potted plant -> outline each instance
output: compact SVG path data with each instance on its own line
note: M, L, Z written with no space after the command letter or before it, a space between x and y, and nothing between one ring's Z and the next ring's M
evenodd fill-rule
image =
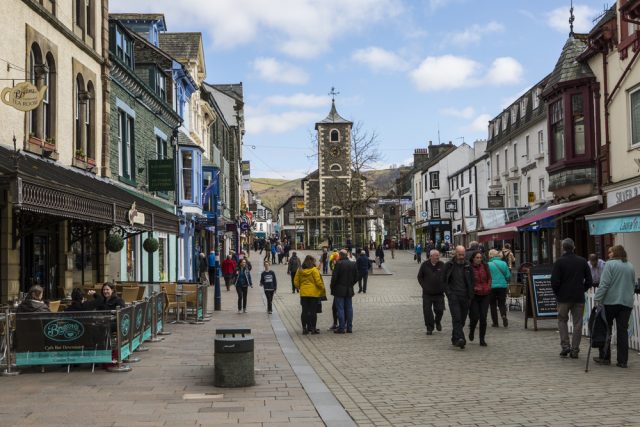
M124 244L124 240L120 235L116 234L109 234L106 239L105 244L109 252L118 252L123 248Z
M43 145L46 150L51 151L55 151L56 147L56 142L55 137L47 137Z
M85 157L85 153L83 149L76 149L75 154L76 158L77 158L84 161L86 156Z
M152 253L156 252L158 250L159 246L159 241L155 238L150 236L146 239L145 239L143 243L143 247L147 252Z

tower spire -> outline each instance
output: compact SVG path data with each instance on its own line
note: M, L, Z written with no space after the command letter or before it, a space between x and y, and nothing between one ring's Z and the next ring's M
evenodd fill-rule
M571 0L570 13L569 23L570 25L570 36L572 36L574 35L573 24L575 20L573 4L573 1Z
M332 86L330 92L328 93L332 98L332 103L336 102L335 101L335 96L340 94L340 92L338 92L334 89L336 88Z

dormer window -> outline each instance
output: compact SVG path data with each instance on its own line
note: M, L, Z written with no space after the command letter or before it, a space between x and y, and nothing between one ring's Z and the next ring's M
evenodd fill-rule
M502 129L503 131L506 130L508 123L509 118L509 114L510 113L506 112L503 114L502 123Z
M126 66L133 67L132 45L132 41L130 37L122 31L122 29L117 26L115 30L116 40L116 55Z
M523 118L525 117L528 104L528 96L526 96L522 98L520 102L520 117Z
M166 77L162 72L160 69L156 69L155 76L155 91L158 96L159 97L163 100L166 100Z
M540 100L542 89L540 88L536 88L533 95L533 106L532 106L534 110L538 108L540 104Z
M339 131L335 129L330 132L330 142L339 142Z
M518 105L516 104L511 107L511 124L515 124L516 121L518 116Z

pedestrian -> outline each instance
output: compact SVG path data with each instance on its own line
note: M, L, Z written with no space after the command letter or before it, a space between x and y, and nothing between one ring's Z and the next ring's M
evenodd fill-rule
M270 255L271 253L271 263L274 264L276 263L277 245L275 242L271 244Z
M378 264L378 268L382 268L382 264L384 263L384 252L382 244L379 244L377 247L375 252L377 264Z
M469 244L469 248L466 249L466 258L465 258L467 262L471 263L471 254L475 251L480 249L480 245L479 242L475 241L471 241Z
M264 261L268 261L271 256L271 247L272 245L270 241L265 239L264 247L265 251Z
M247 312L246 308L247 304L248 288L253 287L252 284L251 276L246 264L246 260L242 259L239 264L235 282L236 289L238 296L238 313L244 312L245 313Z
M278 260L278 264L282 264L284 255L284 247L282 243L280 241L277 246L276 248Z
M423 249L422 245L419 243L418 243L415 248L415 254L414 259L418 261L417 262L419 265L422 262L421 257Z
M364 250L360 250L360 256L357 258L356 263L358 274L358 286L359 288L358 293L366 293L367 289L368 274L371 265L371 261L367 256Z
M320 261L322 266L322 274L328 274L329 256L328 252L326 247L323 247L323 251L320 257Z
M198 266L200 284L207 285L209 284L208 271L209 267L208 265L207 258L204 253L200 253L199 256L199 264Z
M599 285L601 276L605 267L605 260L599 259L595 253L589 254L589 259L588 263L592 277L593 287L598 287Z
M586 260L574 253L575 247L573 239L567 238L562 241L563 255L557 259L553 265L551 277L551 284L557 300L558 316L558 325L562 350L559 356L565 358L569 356L577 360L579 353L582 334L583 317L585 298L584 294L592 285L591 273ZM569 313L571 313L573 322L573 335L570 343L568 328Z
M617 361L616 366L627 369L628 355L628 324L634 306L635 274L634 266L627 259L627 253L623 246L616 245L609 249L610 255L609 259L606 263L597 289L594 296L595 305L603 304L608 326L610 339L614 319L616 324L617 354ZM593 359L596 363L609 365L611 361L610 340L604 347L600 348L599 356Z
M427 331L426 335L433 335L434 326L437 331L442 331L441 321L444 311L444 264L440 259L440 253L436 250L432 250L429 254L429 259L425 260L421 265L417 277L418 281L422 289L422 303L424 320Z
M334 249L332 253L329 258L329 265L332 272L339 258L339 254L337 249Z
M216 270L218 266L217 263L216 254L214 250L211 250L208 256L208 273L210 286L215 284L215 280L217 276L217 270Z
M487 327L487 317L489 306L492 280L489 268L484 260L482 253L478 250L473 253L471 257L471 265L474 276L473 277L473 296L470 303L469 318L470 318L469 333L469 340L473 342L475 335L475 328L479 322L479 340L480 346L488 346L485 339Z
M233 260L231 255L229 254L222 263L221 266L223 277L225 281L225 285L228 291L230 290L230 286L232 283L235 276L236 268L237 270L237 263Z
M339 259L333 271L330 285L331 293L335 299L338 321L338 326L334 331L334 333L342 334L346 333L352 333L353 313L352 298L354 294L353 288L358 278L357 268L354 262L349 261L347 251L343 249L339 253Z
M17 308L17 312L22 313L45 313L50 312L50 310L46 303L43 300L43 295L44 291L42 287L38 285L34 285L30 287L30 288L27 296ZM114 290L113 289L109 283L109 290ZM115 297L115 291L113 291L113 294ZM121 306L124 307L124 302ZM109 292L109 296L112 294ZM105 297L105 299L109 298L109 297Z
M318 305L321 304L320 298L326 295L324 283L316 264L315 258L310 255L307 255L301 267L295 275L295 286L299 291L302 310L301 316L301 320L303 328L303 335L312 334L319 334L320 331L317 327L317 319Z
M264 261L264 271L261 273L260 286L263 287L267 301L267 310L268 314L272 314L272 305L273 297L276 292L277 288L277 279L274 271L270 270L270 264L268 261Z
M509 269L512 270L515 264L515 257L511 249L511 245L509 243L505 243L501 252L502 259L507 263Z
M495 249L490 249L488 253L489 257L488 265L491 275L490 314L491 312L492 327L499 327L498 318L498 310L499 310L503 323L504 328L508 327L508 323L506 305L506 299L508 284L511 277L511 273L505 261L500 257L500 253Z
M471 265L465 260L465 248L462 246L456 246L455 251L454 258L445 264L444 278L445 288L445 294L448 300L450 313L452 320L452 344L464 349L466 341L463 329L468 315L470 305L470 301L473 296L474 282L474 276Z
M301 264L296 252L294 250L287 265L287 274L289 274L291 278L292 293L295 293L297 290L294 281L295 276Z
M290 245L288 241L287 241L284 246L284 262L287 263L288 263L290 256L291 245Z
M390 242L389 244L389 248L391 253L392 259L395 259L395 250L396 242L394 237Z

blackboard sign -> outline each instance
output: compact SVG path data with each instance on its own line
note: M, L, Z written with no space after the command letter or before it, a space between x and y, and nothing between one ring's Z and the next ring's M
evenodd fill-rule
M164 160L148 160L148 168L149 176L148 181L149 191L175 191L175 163L173 159L166 159Z
M557 319L558 315L557 304L557 300L551 285L551 278L552 264L545 264L532 267L529 271L528 276L528 286L526 310L525 329L527 326L526 318L533 318L534 322L534 330L537 330L537 319Z
M16 366L95 363L108 363L112 361L110 339L110 333L111 315L107 312L63 312L59 313L16 313Z
M131 344L132 331L134 320L134 306L128 306L117 311L117 327L119 350L119 361L125 360L132 353Z

